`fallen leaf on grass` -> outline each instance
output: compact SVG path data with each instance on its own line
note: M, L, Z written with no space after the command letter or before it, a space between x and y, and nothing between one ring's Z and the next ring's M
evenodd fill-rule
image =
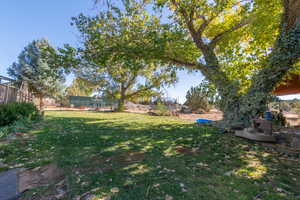
M173 200L173 197L169 195L166 195L165 198L165 200Z
M118 193L119 192L119 188L118 187L114 187L113 189L112 187L110 191L113 193Z

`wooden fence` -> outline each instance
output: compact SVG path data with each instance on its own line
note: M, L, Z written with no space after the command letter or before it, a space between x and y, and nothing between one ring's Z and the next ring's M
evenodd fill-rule
M12 102L32 102L33 100L33 94L29 92L28 88L26 83L22 83L20 87L17 87L13 80L2 76L0 76L0 104L4 104Z

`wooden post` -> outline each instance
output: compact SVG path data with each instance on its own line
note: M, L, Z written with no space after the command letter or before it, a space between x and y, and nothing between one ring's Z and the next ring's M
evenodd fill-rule
M4 101L6 105L8 102L8 87L6 85L5 90L5 94Z

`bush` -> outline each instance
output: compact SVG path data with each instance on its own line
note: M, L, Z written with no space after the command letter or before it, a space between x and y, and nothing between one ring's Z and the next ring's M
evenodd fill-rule
M169 112L170 114L168 107L165 105L160 103L156 105L155 110L158 115L162 116L166 116L170 115Z
M162 103L156 103L158 104L154 107L153 112L149 112L149 114L157 116L177 116L178 112L177 114L176 110L172 110L172 109Z
M30 120L34 120L38 118L39 116L39 112L37 108L34 104L30 103L23 103L16 102L12 103L4 104L0 105L0 126L4 126L9 125L22 118L27 118Z
M1 139L7 136L11 133L22 132L30 126L30 120L27 118L22 118L18 120L7 126L4 126L0 127L0 139Z
M190 88L186 95L186 100L185 105L189 107L192 112L200 113L207 112L212 108L212 107L217 105L219 100L219 97L216 90L213 85L206 81L203 81L199 86Z

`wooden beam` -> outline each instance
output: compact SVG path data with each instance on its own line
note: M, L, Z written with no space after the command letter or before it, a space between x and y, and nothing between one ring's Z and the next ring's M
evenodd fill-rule
M292 75L291 78L285 81L274 90L273 93L274 94L277 96L289 95L294 94L300 94L300 75Z

